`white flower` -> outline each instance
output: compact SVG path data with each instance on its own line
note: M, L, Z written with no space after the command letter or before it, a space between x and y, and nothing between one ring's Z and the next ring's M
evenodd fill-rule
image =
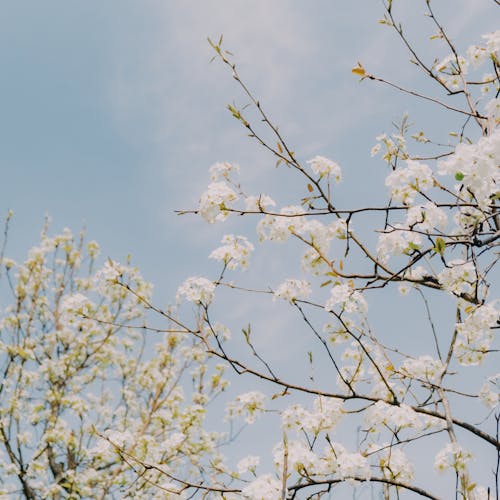
M216 249L210 254L209 258L222 261L226 264L229 269L236 269L239 265L243 269L248 268L248 258L255 248L248 240L247 238L243 236L225 235L222 240L223 246Z
M482 35L482 38L486 40L486 48L489 53L494 54L500 50L500 30L497 30L497 31Z
M240 395L232 402L228 405L226 410L227 418L231 419L239 415L245 415L245 422L249 424L255 423L256 418L266 410L264 405L266 398L264 394L258 391L251 391Z
M286 300L291 303L298 299L307 299L312 294L310 282L304 280L288 279L286 281L278 286L274 292L274 299L279 298Z
M240 460L237 465L237 469L239 474L244 474L242 473L250 472L255 473L256 468L260 462L260 457L256 456L249 455Z
M369 446L369 451L372 453L377 453L377 465L381 468L383 476L388 479L410 484L414 477L414 469L413 465L409 460L405 453L400 449L386 444L382 445L373 445Z
M266 211L270 207L276 206L276 204L272 198L264 194L258 196L247 196L245 200L245 210L254 212L255 211Z
M412 204L418 191L424 191L432 187L433 183L432 171L428 166L419 162L412 160L406 160L406 168L399 168L391 172L387 177L385 183L391 190L391 195L396 201L400 201L405 204Z
M214 283L207 279L202 277L190 277L178 288L176 297L179 304L183 296L188 301L207 305L211 303L214 297L215 287Z
M460 192L462 197L466 191L471 193L469 197L476 200L481 208L487 208L491 202L489 198L497 192L500 181L500 170L498 166L500 162L500 129L497 129L488 136L482 137L474 144L459 144L456 148L454 154L444 160L438 161L438 174L443 175L450 175L460 182L455 187L456 193Z
M341 477L345 479L354 478L368 480L371 476L370 466L367 459L359 453L349 453L345 452L338 455L338 465L339 469L338 472Z
M329 176L333 176L336 183L341 182L342 174L340 166L338 164L331 160L322 156L314 156L316 157L306 162L310 165L313 172L321 177Z
M409 406L405 404L395 405L391 405L382 401L378 401L365 413L365 420L367 424L372 429L382 428L387 426L395 429L412 428L417 430L422 428L423 424L417 413Z
M360 292L353 289L348 283L344 284L335 284L330 291L330 297L326 302L324 307L326 311L331 311L336 304L341 304L342 309L349 313L358 312L362 314L366 313L368 306L363 296Z
M500 396L499 392L500 386L500 373L488 378L482 387L479 393L479 397L484 404L488 407L492 409L498 405L500 401Z
M433 359L431 356L425 355L415 359L407 359L403 362L399 371L405 376L412 378L418 379L432 383L437 383L444 369L443 363L439 360Z
M322 431L329 431L336 427L343 415L342 402L335 399L318 396L314 401L312 411L307 410L298 404L290 406L283 411L281 416L283 428L294 428L307 432L311 432L317 434Z
M282 485L280 481L270 474L265 474L260 476L241 490L242 496L251 500L281 500L281 495Z
M498 302L481 305L472 310L464 320L456 325L458 334L456 346L456 353L458 361L463 365L476 365L481 363L489 350L493 337L493 333L492 329L497 323L499 317Z
M478 67L485 62L489 55L487 50L483 47L477 45L473 45L468 48L466 53L468 60L474 67Z
M432 232L436 229L444 230L447 224L447 217L446 213L432 202L429 202L424 205L417 206L413 206L407 211L406 226L415 230L426 232Z
M472 459L472 455L470 451L464 449L457 443L449 443L436 455L434 465L437 470L441 472L452 468L459 472L464 470L466 466L466 463Z
M382 263L386 263L391 255L407 254L413 250L419 248L422 242L422 236L418 233L411 231L404 225L398 224L394 224L393 229L380 234L377 246L377 258Z
M209 223L213 223L216 221L221 221L228 217L229 212L227 210L229 204L237 199L237 195L233 189L224 182L211 182L206 191L202 194L199 205L199 214Z
M290 234L300 232L301 228L304 223L304 209L300 206L285 206L280 211L281 216L273 216L267 215L258 222L257 231L260 241L269 240L282 242L286 241Z
M439 274L438 277L439 282L445 290L455 294L468 293L473 291L473 285L477 278L474 265L472 262L467 262L457 259L448 262L448 267L444 268Z
M298 472L307 471L308 476L316 473L320 467L320 462L319 457L312 452L307 444L301 441L293 440L287 441L287 463L289 470L295 470ZM283 444L281 443L273 448L274 463L278 470L283 470L284 462L284 451Z
M211 166L209 170L210 174L210 178L212 182L218 181L222 178L229 181L230 172L239 172L240 168L238 165L227 162L218 162Z
M77 313L81 314L85 312L92 308L92 304L87 297L80 293L76 293L74 294L65 296L61 302L61 308L63 313Z
M493 98L486 103L485 110L489 120L492 122L493 126L500 124L500 98Z

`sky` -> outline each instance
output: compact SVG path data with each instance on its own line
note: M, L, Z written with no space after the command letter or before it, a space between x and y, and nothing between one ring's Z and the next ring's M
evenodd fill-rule
M355 174L346 176L344 193L370 197L370 182L357 183L357 171L368 179L375 169L368 153L377 136L414 104L390 91L365 82L360 85L349 71L359 59L373 69L397 76L400 81L412 81L414 75L403 50L392 32L377 22L383 12L379 2L225 1L68 2L51 0L44 2L6 2L0 20L0 93L2 116L0 123L0 215L11 209L15 212L9 245L14 258L21 258L36 241L45 215L51 216L54 233L67 226L76 232L85 226L89 238L99 242L105 255L122 261L129 252L165 301L187 275L203 271L205 257L217 243L224 230L207 226L195 218L175 216L174 209L194 208L208 180L208 167L218 160L240 163L244 180L262 192L276 186L285 196L289 181L272 171L273 160L248 138L224 107L233 101L242 105L247 103L226 68L214 61L206 38L224 36L224 46L233 53L241 74L303 160L318 154L331 157ZM485 15L490 2L483 0L476 2L460 2L450 19L451 31L466 39L495 28ZM403 4L410 28L419 18L423 6ZM441 2L448 8L458 2Z
M393 31L377 23L383 12L380 1L219 0L74 2L50 0L3 2L0 23L0 221L11 208L14 212L6 254L20 261L36 242L46 215L52 218L52 234L68 226L76 233L84 226L90 239L98 240L103 255L122 262L129 253L148 281L154 282L156 304L173 302L178 285L190 275L215 275L217 267L206 258L225 232L243 231L256 243L254 225L245 220L231 220L225 227L211 226L191 215L179 216L174 210L194 208L209 179L208 168L218 160L239 163L242 181L253 193L268 192L282 205L295 200L299 182L281 169L274 169L274 159L250 139L226 109L227 103L248 103L227 68L215 60L206 38L218 39L223 33L223 45L232 53L239 72L302 161L319 154L333 159L344 167L344 181L338 195L339 206L357 200L367 203L385 197L383 163L369 156L377 135L385 131L407 111L417 126L438 134L454 124L448 115L372 82L360 82L350 71L359 60L371 71L408 86L428 89L426 82L408 62L408 56ZM466 48L482 34L497 28L489 0L441 0L436 7L460 47ZM400 0L396 3L410 35L425 53L447 54L427 39L432 31L423 16L424 2ZM269 330L280 331L291 326L279 316L264 312ZM287 259L274 261L277 278L287 276ZM262 256L247 279L259 278L266 264ZM238 317L245 315L245 304L239 304ZM282 339L278 333L273 340L278 346Z

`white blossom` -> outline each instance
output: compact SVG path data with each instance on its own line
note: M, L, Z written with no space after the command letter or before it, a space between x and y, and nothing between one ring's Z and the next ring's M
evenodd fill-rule
M326 158L322 156L314 156L316 157L306 162L310 165L313 172L321 177L332 176L337 183L341 181L342 175L341 169L339 165L333 161Z
M433 185L432 171L427 165L413 160L406 160L406 168L399 168L391 172L387 177L385 183L391 190L391 196L397 201L407 204L412 204L418 191L425 191Z
M243 269L248 268L248 259L254 248L253 244L250 243L247 238L243 236L225 235L222 240L223 245L212 252L209 257L216 260L223 261L227 266L227 268L234 270L239 266Z
M227 406L226 411L227 417L230 419L240 415L245 415L245 422L249 424L254 423L257 417L265 411L265 406L266 396L262 393L258 391L251 391L239 395L236 399Z
M231 172L239 173L240 169L239 165L228 163L230 162L217 162L209 168L210 176L210 181L215 182L221 180L229 180Z
M447 267L442 270L438 275L439 282L444 289L454 294L469 293L473 292L473 285L476 280L476 274L473 262L467 262L457 259L448 262Z
M211 182L206 191L202 194L199 205L199 212L203 219L210 223L224 220L230 214L227 210L232 202L236 201L238 197L235 191L225 182Z
M353 313L357 312L362 314L366 313L368 306L361 292L353 289L347 282L343 284L337 284L332 287L330 291L330 296L324 307L326 311L332 311L335 305L340 304L342 309L349 313Z
M258 477L252 482L243 488L242 492L242 496L251 500L281 500L282 482L270 474L265 474Z
M245 199L245 211L265 211L272 207L276 206L275 202L269 195L262 194L258 196L247 196Z
M465 470L467 462L472 459L472 455L470 451L464 449L457 443L449 443L436 455L435 459L434 466L438 471L443 472L450 468L460 472Z
M415 359L408 358L403 362L399 371L405 376L429 382L430 383L437 383L442 375L444 368L443 363L439 360L427 355L423 355Z
M274 298L280 298L292 303L298 300L303 300L309 298L312 292L311 288L311 284L307 281L303 280L291 279L287 279L286 281L278 286L274 292Z
M482 137L474 144L468 144L462 143L457 146L453 155L444 160L438 161L438 173L441 175L450 175L460 183L455 186L456 192L461 192L462 184L471 193L470 197L477 200L480 208L486 208L490 203L490 197L498 191L498 187L500 183L500 170L498 166L500 162L500 129L497 129L488 136Z
M500 400L500 373L499 373L488 378L481 388L479 395L480 400L489 408L493 409L499 404Z
M260 458L257 456L249 455L240 460L237 465L237 470L240 475L244 473L249 472L255 473L256 468L260 462Z
M178 288L176 297L179 304L183 296L188 301L200 304L209 305L214 298L215 286L213 282L203 277L190 277Z

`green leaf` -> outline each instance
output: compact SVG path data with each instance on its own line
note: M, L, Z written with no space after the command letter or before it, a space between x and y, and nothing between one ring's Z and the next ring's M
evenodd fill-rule
M445 248L445 242L443 238L439 237L436 240L434 248L435 251L441 255L443 255Z

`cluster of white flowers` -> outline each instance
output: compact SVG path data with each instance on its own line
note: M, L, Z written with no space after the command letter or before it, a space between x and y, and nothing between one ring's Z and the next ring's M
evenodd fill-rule
M302 431L314 433L315 435L322 431L328 431L336 427L343 415L342 402L336 399L319 396L315 398L313 405L313 411L309 411L302 406L298 404L290 406L283 411L281 416L282 422L282 426L287 429L294 429Z
M463 448L457 443L448 443L443 449L439 451L435 458L434 466L438 471L443 472L449 469L453 469L459 472L465 470L467 462L471 460L473 457L471 452Z
M360 480L369 480L371 476L371 471L368 459L360 453L350 453L341 445L337 443L332 443L332 448L328 450L330 456L330 460L333 464L338 475L343 479L354 483L353 479Z
M215 284L206 278L202 277L190 277L178 288L176 296L177 298L177 302L180 303L183 297L188 301L200 304L207 305L211 303L214 297L215 289Z
M368 450L371 454L375 454L377 459L377 465L386 479L402 482L407 484L411 484L414 478L414 466L409 460L406 454L399 448L395 448L386 442L382 444L373 444L369 445Z
M394 224L392 229L379 235L377 246L377 259L382 263L386 263L389 259L391 255L407 254L413 250L418 249L422 243L422 236L418 233L411 231L404 225L398 224Z
M258 196L247 196L245 199L245 210L251 212L258 212L267 210L271 207L277 206L275 202L269 195L262 194Z
M434 65L434 69L439 73L438 79L451 90L461 90L464 86L465 78L469 72L471 66L475 69L479 68L484 62L491 58L497 58L500 47L500 31L496 31L482 36L486 41L486 45L473 45L468 48L466 52L466 56L458 55L453 53L448 55Z
M447 266L438 275L438 280L443 289L458 295L462 293L470 293L474 290L473 286L476 281L476 274L474 264L471 262L467 262L457 259L448 262Z
M466 190L472 200L476 200L480 208L485 209L490 205L492 196L498 192L500 181L500 170L498 166L500 162L500 129L496 129L488 136L482 137L474 144L459 144L456 148L454 154L438 163L438 173L442 175L450 175L460 182L455 187L457 193L461 196L467 196L461 186L465 186Z
M348 333L343 325L334 324L329 322L323 326L323 331L328 335L329 339L332 344L337 344L349 341L350 337L349 333Z
M476 365L481 363L484 359L490 347L493 337L493 332L492 328L497 325L500 314L498 301L482 305L472 309L464 320L456 325L458 334L456 346L456 355L459 362L463 365Z
M378 154L383 145L385 149L383 160L389 163L396 158L407 159L408 155L407 156L406 142L405 138L399 134L394 134L390 137L386 134L382 134L376 137L377 142L371 150L371 155L372 157Z
M283 242L286 241L291 234L299 232L303 224L305 211L301 206L285 206L280 211L281 216L272 216L268 215L261 219L256 227L260 242L266 240Z
M226 264L228 268L234 270L239 266L243 269L248 268L248 259L254 248L253 244L249 242L247 238L243 236L225 235L222 240L223 245L212 252L209 257L216 260L222 261Z
M328 257L330 249L332 238L343 239L346 237L346 222L342 219L338 219L327 225L313 219L306 219L297 232L310 246L303 256L301 262L303 270L314 275L320 275L324 272L329 272Z
M281 442L273 448L273 458L275 466L278 470L283 470L285 450L286 450L287 460L287 466L289 470L294 470L301 474L308 476L315 475L321 472L321 463L320 459L310 448L305 442L296 440L290 440L284 446Z
M238 197L236 192L225 182L212 182L201 196L198 210L200 215L209 223L213 223L216 221L223 221L229 214L228 209L231 203L237 200Z
M95 307L88 297L80 293L76 293L74 294L65 296L62 300L60 305L61 309L61 315L65 315L65 319L70 322L71 322L75 314L80 315L91 315Z
M260 476L243 488L242 492L242 496L251 500L278 500L282 498L282 482L270 474L265 474Z
M398 168L390 173L387 177L385 183L391 190L391 196L397 201L407 204L411 204L414 200L417 193L425 191L433 186L434 182L431 169L425 164L412 160L406 160L406 168Z
M338 164L331 160L322 156L316 156L307 162L310 165L313 172L321 177L326 177L330 176L334 178L335 182L341 182L342 174L340 166Z
M492 409L496 408L500 401L500 373L498 373L488 378L481 388L479 393L479 397L484 404L488 407Z
M409 358L404 360L399 370L399 371L403 376L428 382L433 384L438 382L444 370L444 366L442 362L427 355L423 355L415 359Z
M255 474L256 469L260 462L260 457L251 455L249 455L240 460L237 465L237 470L239 474L243 474L249 472Z
M408 209L405 225L409 228L419 231L429 233L437 229L440 230L445 230L448 220L446 213L432 202L427 202L426 204L413 206Z
M340 304L342 310L348 313L355 313L366 314L368 307L368 305L361 292L354 290L350 283L343 283L345 284L338 283L333 286L330 291L330 296L324 307L326 311L332 311L337 304Z
M500 98L497 97L490 100L486 103L485 107L485 111L487 115L489 123L491 123L490 129L492 129L496 126L500 124Z
M239 165L228 163L230 162L217 162L209 168L210 176L210 181L214 182L222 180L230 181L230 175L232 172L239 173L240 169Z
M241 415L245 415L245 422L249 424L253 424L258 416L265 412L265 407L266 395L258 391L251 391L240 395L232 402L227 405L226 410L227 418L231 419Z
M406 428L419 430L423 428L423 423L416 412L409 406L405 404L393 405L381 401L379 401L372 405L365 415L365 420L371 431L375 431L381 427L387 426L396 429L401 429Z
M457 56L454 54L450 54L442 59L436 66L436 70L441 73L438 78L448 87L453 90L458 90L462 88L464 83L463 77L468 73L469 62L464 56Z
M307 281L303 280L292 279L288 279L278 286L274 292L274 299L279 298L283 299L291 303L295 302L297 300L303 300L309 298L312 292L311 288L311 284Z

